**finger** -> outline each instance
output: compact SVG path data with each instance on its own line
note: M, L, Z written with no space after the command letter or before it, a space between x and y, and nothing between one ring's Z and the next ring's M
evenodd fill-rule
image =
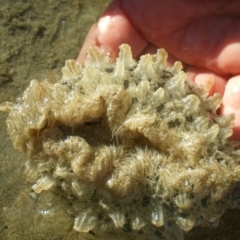
M76 61L82 61L86 59L86 53L88 48L93 45L97 45L102 51L109 52L114 59L118 54L119 50L119 46L124 43L126 43L130 45L132 49L132 54L135 59L142 51L146 47L147 43L143 37L136 29L125 14L121 7L121 5L118 1L114 1L108 8L104 13L97 24L93 26L87 36L82 49Z
M148 43L145 48L144 48L140 54L141 57L141 55L150 54L156 54L156 53L159 48L160 47L157 47L154 45L150 43Z
M94 45L98 45L97 42L97 37L99 33L98 27L97 24L94 24L91 28L87 35L87 36L84 42L80 52L77 58L78 63L79 62L82 62L86 60L87 52L87 51L89 47Z
M202 86L207 84L210 88L209 91L209 95L213 95L214 93L218 93L222 95L223 96L225 90L225 86L227 82L227 77L225 77L210 71L205 69L202 69L190 66L191 67L188 67L186 72L188 80L193 82L197 84L198 85Z
M176 35L182 38L181 44L177 46L180 48L179 55L178 57L187 63L200 67L209 69L222 75L228 74L235 75L240 73L240 65L238 57L240 53L240 23L239 19L234 16L214 16L207 18L196 21L188 26L184 31L179 31Z
M148 44L143 50L140 54L140 56L146 54L156 54L157 50L162 47L157 47L154 45L150 43L148 43ZM172 55L168 53L168 56L166 62L167 66L173 66L173 64L177 61L179 60L177 59ZM184 62L183 64L182 62L183 66L185 66Z
M150 1L142 0L137 1L133 0L122 0L125 12L127 12L131 20L147 40L156 46L165 48L171 54L182 61L188 64L207 69L222 75L228 74L235 75L240 73L240 63L237 59L240 54L240 22L239 18L240 2L231 0L209 1L188 1L190 0L175 1L173 6L171 1L155 0Z
M239 75L231 78L226 85L226 88L223 97L223 102L221 110L221 114L225 115L230 113L234 113L235 114L235 118L233 126L233 130L234 132L232 138L232 139L236 140L240 140L240 75Z

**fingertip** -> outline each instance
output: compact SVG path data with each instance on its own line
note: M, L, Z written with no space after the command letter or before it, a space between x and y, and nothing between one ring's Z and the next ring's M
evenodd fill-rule
M231 137L230 138L231 140L236 141L240 141L240 126L233 126L232 130L233 128L233 133Z
M76 61L86 61L87 50L90 46L94 45L98 46L101 50L110 54L113 59L118 56L119 48L121 44L125 43L131 46L133 58L137 58L141 53L146 46L147 42L141 34L137 30L133 25L124 12L120 3L121 2L117 0L112 2L105 12L103 14L98 23L93 25L88 34L85 40L81 51Z
M83 45L77 58L76 61L81 62L86 61L87 55L87 51L89 47L94 45L98 45L97 41L97 37L99 33L99 31L97 23L95 23L91 28L88 33L84 41Z
M225 91L223 97L223 103L221 109L221 114L224 115L232 113L236 114L235 115L235 119L233 123L233 134L231 138L232 139L236 140L240 140L240 75L236 76L235 76L229 79L228 83L226 85Z
M121 4L117 1L110 5L98 22L99 33L97 37L99 46L104 49L108 49L111 53L113 57L117 57L119 50L119 46L124 43L125 43L131 46L132 54L134 58L138 57L143 50L147 46L147 42L141 34L137 30L123 10Z

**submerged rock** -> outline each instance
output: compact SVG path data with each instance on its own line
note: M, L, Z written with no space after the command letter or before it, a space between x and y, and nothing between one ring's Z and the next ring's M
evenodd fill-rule
M33 183L32 190L39 195L50 191L67 206L67 211L72 217L73 228L82 239L183 239L185 234L195 226L215 226L226 208L239 206L239 183L240 179L239 152L234 150L234 144L228 140L232 133L231 127L233 115L221 117L215 114L221 103L221 97L218 93L208 98L208 87L200 88L186 81L186 74L181 70L182 64L178 61L171 67L166 66L167 53L161 48L155 55L145 54L138 62L132 59L131 51L129 45L121 45L118 59L114 62L94 47L90 48L87 61L81 64L69 59L62 70L63 74L62 79L54 83L47 80L40 82L32 80L29 86L15 104L7 102L1 105L0 110L10 112L7 121L8 132L15 148L27 155L26 170L26 178ZM50 208L55 208L53 199Z

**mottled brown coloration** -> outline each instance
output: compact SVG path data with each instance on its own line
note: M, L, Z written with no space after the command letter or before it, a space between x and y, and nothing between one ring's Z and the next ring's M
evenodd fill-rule
M0 110L9 111L7 122L9 134L16 149L25 153L29 159L26 164L27 179L35 184L31 188L38 194L47 191L54 191L68 207L74 221L73 227L83 238L86 234L93 239L146 239L146 235L149 239L184 239L184 234L196 226L215 225L226 209L239 204L239 199L232 197L240 178L239 153L228 139L232 133L231 126L233 115L222 117L216 115L216 111L221 103L221 97L217 94L208 98L207 87L200 88L187 82L185 73L181 71L181 63L177 62L172 68L165 65L167 54L162 48L154 55L144 55L138 62L132 59L129 45L121 45L118 59L114 62L99 51L97 47L90 47L87 62L80 64L73 60L68 60L62 71L63 75L60 81L53 83L47 80L40 82L33 80L21 98L15 104L7 102L1 105Z

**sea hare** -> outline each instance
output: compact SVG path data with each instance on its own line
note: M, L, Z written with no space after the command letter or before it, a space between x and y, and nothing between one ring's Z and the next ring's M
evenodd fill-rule
M15 104L7 102L1 105L1 110L10 112L7 121L8 132L15 148L25 153L28 159L26 163L26 178L33 183L32 190L39 194L51 191L68 206L67 212L71 215L73 228L82 239L172 239L183 239L187 232L195 226L214 226L227 208L238 206L240 197L239 190L240 172L239 153L228 138L232 133L231 127L233 115L219 116L215 113L221 103L221 96L217 94L209 97L207 86L201 88L187 81L180 62L176 62L172 67L166 66L167 53L162 48L154 55L147 54L141 57L139 61L133 59L129 45L121 45L119 56L115 62L94 47L89 48L87 61L81 64L73 60L68 60L62 70L63 76L58 82L32 80L29 86Z

